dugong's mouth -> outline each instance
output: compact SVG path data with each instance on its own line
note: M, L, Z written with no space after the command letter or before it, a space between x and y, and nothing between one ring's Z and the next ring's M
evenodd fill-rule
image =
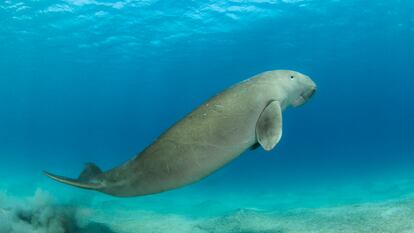
M301 94L301 96L304 98L302 99L308 100L314 95L316 91L316 87L313 87L312 89L308 91Z
M316 91L316 87L312 87L312 88L302 93L301 94L298 98L293 101L292 105L295 107L301 106L302 105L306 102L314 95Z

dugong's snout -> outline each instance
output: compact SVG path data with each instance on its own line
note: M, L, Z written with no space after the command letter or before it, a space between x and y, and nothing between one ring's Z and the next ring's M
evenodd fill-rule
M316 85L313 86L308 90L303 93L302 96L306 102L308 100L315 94L316 90Z
M315 83L307 76L303 76L300 85L301 87L299 93L298 92L299 96L296 98L295 98L292 104L295 107L301 106L302 105L308 101L309 99L313 97L317 89L317 87Z

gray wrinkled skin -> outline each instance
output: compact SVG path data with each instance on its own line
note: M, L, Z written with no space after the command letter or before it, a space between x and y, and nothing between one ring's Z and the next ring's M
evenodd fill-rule
M169 129L139 155L122 165L106 172L98 175L89 183L57 176L47 173L48 176L61 182L82 188L91 189L116 196L135 196L153 194L177 188L197 181L209 175L223 166L257 143L256 134L256 124L260 115L268 104L273 101L279 101L282 110L289 106L298 106L303 104L312 96L316 89L315 83L308 77L298 72L285 70L277 70L262 73L231 87L207 101Z

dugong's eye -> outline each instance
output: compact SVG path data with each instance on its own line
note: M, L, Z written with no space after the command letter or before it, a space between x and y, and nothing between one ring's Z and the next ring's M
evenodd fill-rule
M294 79L294 76L290 76L291 79Z

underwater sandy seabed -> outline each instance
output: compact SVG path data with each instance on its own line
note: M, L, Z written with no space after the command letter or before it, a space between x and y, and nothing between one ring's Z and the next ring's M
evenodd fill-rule
M279 192L245 192L231 192L232 187L220 193L209 190L200 190L197 185L158 195L123 199L71 188L45 181L40 182L39 187L30 194L16 195L10 192L12 186L3 186L0 195L0 233L7 233L99 233L226 233L271 233L294 232L414 232L414 179L398 179L366 183L342 185L334 188L329 185L299 190L286 190Z

